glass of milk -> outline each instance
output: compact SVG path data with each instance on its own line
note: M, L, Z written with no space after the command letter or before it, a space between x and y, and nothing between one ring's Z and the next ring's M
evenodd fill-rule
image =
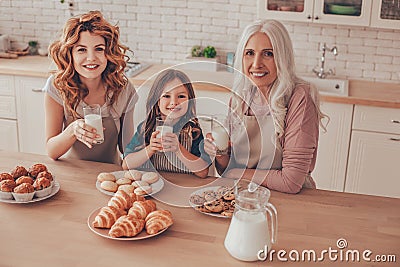
M97 134L101 136L100 137L96 139L96 144L100 144L104 142L103 124L102 123L101 108L99 104L92 104L85 107L83 107L85 123L95 128Z
M229 121L227 117L227 115L221 114L217 114L219 115L214 115L212 116L211 127L211 133L214 140L214 142L217 148L217 155L224 155L228 154L229 136L229 132L231 127L229 125Z
M157 135L157 138L161 138L163 136L167 133L173 133L173 128L172 123L171 121L167 119L163 119L162 117L157 117L156 120L156 131L157 131L161 132Z

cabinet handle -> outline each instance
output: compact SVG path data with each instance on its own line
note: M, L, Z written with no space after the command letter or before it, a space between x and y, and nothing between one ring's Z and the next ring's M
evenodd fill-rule
M389 140L394 141L400 141L400 138L389 138Z
M308 14L307 19L311 19L312 18L310 14L309 16Z
M394 123L395 123L399 124L400 122L399 120L393 120L392 118L391 122Z
M43 92L43 90L41 89L32 89L32 92Z
M316 15L315 20L319 20L319 17L317 16Z

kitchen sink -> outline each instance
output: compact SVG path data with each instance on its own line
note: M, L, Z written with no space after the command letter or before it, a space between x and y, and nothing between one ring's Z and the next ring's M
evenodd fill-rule
M342 79L338 79L328 78L322 79L317 77L303 76L301 77L303 79L315 85L318 90L320 94L325 95L346 96L348 96L348 80Z

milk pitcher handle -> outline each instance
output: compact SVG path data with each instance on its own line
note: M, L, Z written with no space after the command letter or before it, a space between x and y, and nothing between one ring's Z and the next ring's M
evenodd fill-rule
M266 211L267 211L271 218L271 241L274 245L276 243L277 237L278 220L277 219L277 211L275 207L270 203L267 203L266 207Z

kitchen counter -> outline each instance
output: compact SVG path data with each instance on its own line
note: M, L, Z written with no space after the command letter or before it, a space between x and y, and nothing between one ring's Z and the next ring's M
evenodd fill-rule
M248 263L239 261L230 256L223 246L224 239L230 222L228 219L207 216L187 207L170 206L159 201L164 196L179 196L169 186L168 181L186 187L194 187L211 182L215 178L200 179L190 175L176 174L165 174L166 184L163 190L154 196L159 208L168 209L173 213L174 224L159 236L139 241L117 241L104 238L93 233L87 225L87 218L93 210L106 204L110 197L98 191L94 185L99 172L108 172L120 170L120 166L109 164L76 160L63 160L53 161L46 156L0 151L0 172L9 171L17 165L30 166L35 163L44 163L55 176L61 188L55 196L43 201L27 204L14 204L0 203L0 233L2 244L0 251L1 266L99 266L248 266L288 266L286 262L279 261L275 252L273 261ZM326 253L319 265L329 266L338 261L337 266L396 266L393 262L378 264L372 261L368 262L362 259L363 250L370 250L369 258L374 260L377 255L395 255L398 262L400 255L400 199L351 194L311 189L303 189L299 194L293 195L273 191L270 201L278 209L278 241L273 247L274 251L285 250L287 255L280 255L290 261L290 266L309 266L310 262L304 261L293 262L288 255L290 251L314 250L319 258L323 250L340 250L345 257L347 251L360 251L360 261L341 262L340 257L335 260ZM347 242L347 248L338 249L337 241L342 238Z
M357 80L349 80L349 97L326 95L321 95L321 101L354 104L376 106L392 108L400 108L400 83L391 83L373 82ZM22 75L40 77L48 77L50 72L56 68L48 57L34 56L24 56L17 59L0 59L0 74ZM222 91L228 92L232 84L232 74L225 71L211 72L185 70L192 81L196 81L194 87L199 90ZM138 87L151 77L163 69L171 65L155 64L130 79L135 86Z

